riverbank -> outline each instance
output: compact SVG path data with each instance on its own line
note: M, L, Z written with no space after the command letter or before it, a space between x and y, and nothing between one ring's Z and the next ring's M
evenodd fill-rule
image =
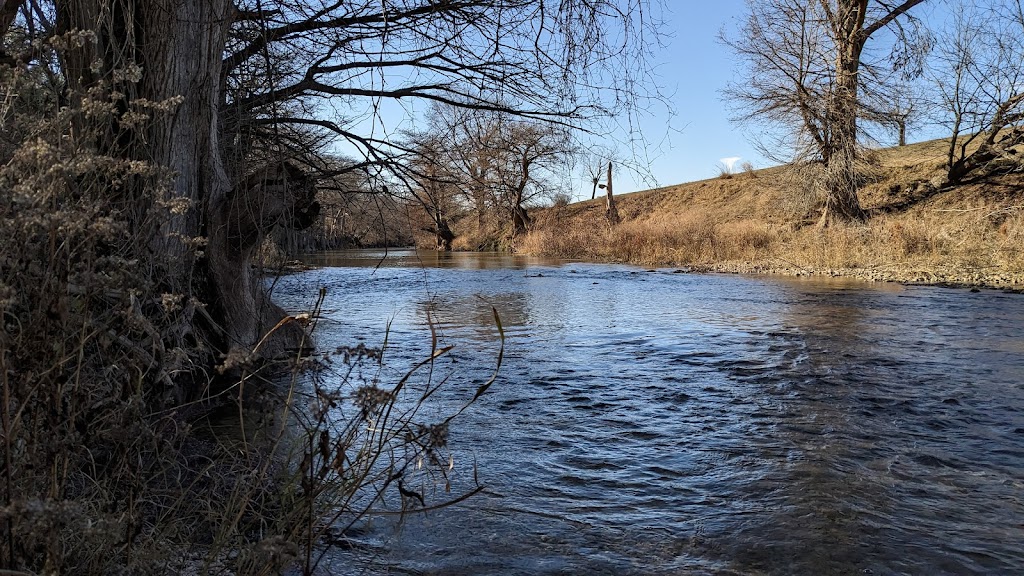
M734 273L839 276L869 280L1021 290L1024 286L1024 173L1008 174L965 185L939 189L947 140L937 140L873 152L864 169L865 184L860 191L861 204L871 214L867 222L818 228L815 194L807 170L787 166L758 170L619 196L615 199L622 221L613 227L604 219L604 198L534 212L534 228L516 244L517 253L652 266L677 266L693 270Z

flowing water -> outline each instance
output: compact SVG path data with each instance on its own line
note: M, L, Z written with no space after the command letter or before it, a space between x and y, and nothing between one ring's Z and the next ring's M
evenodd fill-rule
M368 520L351 550L333 551L323 568L330 573L466 574L1024 574L1024 295L841 281L686 274L613 265L551 262L501 255L394 252L350 251L316 257L322 268L282 278L276 285L276 298L294 311L304 309L321 285L328 290L318 339L323 348L362 342L379 346L389 321L389 363L404 365L423 358L430 348L429 315L443 344L456 345L445 365L449 398L468 398L493 372L500 341L490 307L500 314L506 337L504 361L495 385L451 426L456 476L468 482L475 472L488 490L462 504L431 512Z

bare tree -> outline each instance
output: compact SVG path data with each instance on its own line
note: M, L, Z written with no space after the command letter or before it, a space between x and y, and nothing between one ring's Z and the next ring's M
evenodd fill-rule
M210 307L224 348L252 349L284 314L269 301L247 263L253 244L278 224L304 225L317 208L309 190L320 174L305 155L280 164L282 141L290 142L289 151L302 150L324 134L345 139L362 150L363 161L346 169L367 169L381 176L409 151L389 140L359 129L359 111L375 108L383 99L420 99L566 126L583 124L637 104L646 51L659 35L650 0L571 0L554 5L525 0L347 0L310 3L298 0L211 0L204 2L173 0L29 0L3 3L1 23L7 24L15 4L28 27L47 35L44 17L52 13L57 36L83 30L89 40L66 50L59 67L69 96L104 87L114 94L119 119L98 145L112 157L142 159L167 168L175 177L163 203L182 201L187 208L174 211L148 241L153 264L165 274L165 289L195 296ZM305 337L297 330L281 330L259 350L266 354L285 349ZM132 122L155 102L177 106L173 115L150 115L149 123ZM119 196L140 204L135 214L149 213L142 195L128 191ZM206 243L201 259L193 248ZM265 170L251 167L272 159Z
M414 242L409 226L407 206L404 199L375 191L368 175L361 170L349 170L350 166L361 162L352 158L313 158L324 171L337 173L331 176L320 178L317 183L316 200L320 207L320 215L317 222L310 228L301 231L279 230L274 238L284 255L292 257L298 253L341 248L407 246Z
M560 125L524 118L505 112L459 108L448 105L434 105L428 117L429 128L423 133L410 135L421 155L430 154L432 164L444 164L443 168L425 175L421 169L415 178L421 191L425 185L424 180L434 179L437 185L458 188L466 210L476 211L478 228L482 228L487 217L494 217L508 228L508 237L514 239L525 232L530 222L528 206L539 198L552 196L561 185L560 175L568 173L567 166L577 150L568 130ZM413 162L422 165L422 161L414 158Z
M857 197L858 119L882 116L886 82L891 76L876 56L866 50L869 40L881 30L891 30L897 38L888 55L889 70L909 67L916 63L925 44L913 41L920 30L915 20L908 20L906 12L924 0L913 0L897 3L866 0L818 0L814 2L791 0L747 0L750 13L737 38L723 37L724 42L734 49L742 60L749 77L747 81L732 85L724 92L740 112L740 121L766 122L780 126L788 133L791 143L786 149L807 153L825 166L820 185L825 204L821 222L823 226L835 220L857 220L866 217Z
M970 176L989 174L996 171L1021 168L1021 159L1016 147L1024 143L1024 10L1019 0L1008 2L958 3L950 28L943 32L935 70L932 76L938 98L939 124L948 128L952 136L947 155L947 184L959 183Z
M566 166L574 152L573 144L567 132L554 125L512 119L507 117L496 116L491 119L490 126L485 133L486 137L477 140L476 145L494 160L490 185L500 210L506 215L504 220L510 223L510 234L513 239L524 233L531 222L527 209L528 204L539 198L552 196L559 186L559 174L567 173Z
M435 235L435 248L440 251L449 251L456 236L451 227L451 219L461 212L459 200L461 180L453 170L449 154L451 144L434 135L427 134L412 135L413 142L408 145L414 150L402 173L412 200L420 206L429 218L431 224L423 229Z
M869 121L879 125L894 135L897 146L906 146L908 129L917 125L924 119L926 110L925 97L920 93L918 84L914 82L897 82L892 85L892 90L885 93L877 105L877 110L869 110L865 112L865 118Z
M493 185L499 160L496 156L499 148L488 144L496 137L492 132L499 127L489 119L495 116L493 112L481 111L470 108L461 108L450 105L436 103L431 105L424 122L429 127L421 137L435 137L444 143L449 176L461 191L471 210L475 212L477 231L482 233L490 217L497 212L499 201Z

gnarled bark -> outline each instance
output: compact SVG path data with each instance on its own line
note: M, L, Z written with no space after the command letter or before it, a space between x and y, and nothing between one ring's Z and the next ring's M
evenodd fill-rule
M456 236L451 229L447 219L440 215L440 213L434 213L434 231L437 251L452 251L452 243Z
M826 168L822 188L825 204L820 223L823 227L835 220L863 220L865 215L857 196L856 158L858 154L857 135L858 76L862 51L867 38L863 30L868 0L840 0L831 16L836 53L834 67L835 72L834 89L828 103L826 118L831 128L832 148L826 155Z
M169 170L173 176L162 198L148 198L139 192L124 194L141 221L151 218L154 206L186 202L187 208L168 211L149 238L149 248L158 282L169 292L194 296L211 309L222 340L225 347L251 351L285 314L271 302L250 269L250 258L264 236L276 225L308 226L317 212L310 183L290 166L275 166L233 188L224 164L218 113L224 98L221 67L233 7L229 0L186 2L173 0L64 0L57 2L58 31L86 30L94 32L96 41L69 55L65 65L70 90L79 93L135 67L139 79L112 88L123 95L117 105L125 112L144 102L178 102L172 114L154 114L145 126L112 126L110 137L97 144L106 155L142 160ZM300 344L306 337L294 323L280 330L257 350L262 357L272 357ZM199 258L195 249L206 238L206 258ZM176 331L179 338L187 338L191 327ZM181 317L182 325L193 323L192 317Z
M255 351L265 358L277 357L313 345L303 328L294 322L278 323L287 316L282 309L271 301L252 267L253 255L274 227L280 225L296 229L305 229L312 225L319 212L319 205L314 199L315 190L312 181L291 164L285 162L262 169L248 177L225 196L210 205L209 260L229 346Z
M512 235L514 239L526 233L531 220L527 211L521 204L517 204L513 207L512 214Z

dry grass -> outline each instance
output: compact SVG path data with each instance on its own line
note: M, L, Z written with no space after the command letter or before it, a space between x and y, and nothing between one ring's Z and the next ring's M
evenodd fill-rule
M530 232L519 246L519 251L526 253L537 253L569 259L595 259L650 264L706 265L721 260L758 258L769 254L778 240L778 234L765 222L746 220L720 224L706 214L687 213L677 218L660 215L645 219L630 220L612 228L602 220L593 226L576 219L558 227L539 227Z
M551 212L539 214L533 230L518 247L519 251L568 258L629 262L645 265L688 265L718 270L842 274L879 280L930 281L1013 287L1024 285L1024 175L1012 174L954 188L938 190L947 141L939 140L871 152L862 168L865 183L860 194L863 207L873 215L866 223L817 228L818 200L813 189L818 169L812 165L781 167L745 172L740 177L712 179L619 196L618 206L624 222L611 229L604 221L600 202L587 201L560 208L557 218Z

